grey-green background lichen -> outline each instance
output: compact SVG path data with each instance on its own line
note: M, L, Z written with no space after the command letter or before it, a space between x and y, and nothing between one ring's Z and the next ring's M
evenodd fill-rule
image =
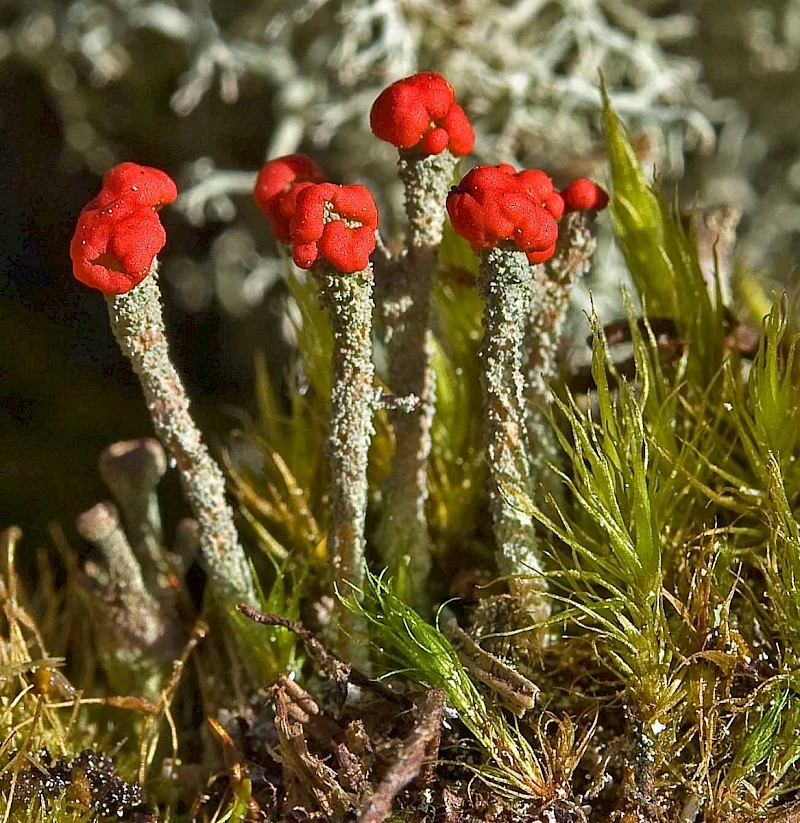
M68 160L103 172L129 143L152 142L170 152L184 192L179 205L191 221L231 221L251 187L252 173L262 159L303 149L316 155L335 179L356 176L380 190L386 229L401 227L402 190L390 168L395 150L372 139L366 113L378 93L390 82L421 69L441 71L452 83L477 132L475 161L552 167L569 176L569 164L583 161L597 150L598 70L602 70L620 110L636 131L646 136L653 157L662 168L680 169L685 149L712 143L713 133L697 60L676 51L696 27L691 13L680 10L657 18L646 13L647 6L607 0L513 3L483 0L454 4L428 0L355 0L210 4L206 1L184 6L174 2L129 5L108 0L76 0L71 3L13 1L4 41L6 54L25 61L46 79L64 121ZM247 265L221 260L222 250L198 263L185 257L178 268L167 264L164 275L180 285L179 296L196 310L217 296L228 310L242 316L257 306L277 273L261 223L250 238L234 227L225 244ZM157 99L143 89L161 89ZM254 251L251 237L263 237Z

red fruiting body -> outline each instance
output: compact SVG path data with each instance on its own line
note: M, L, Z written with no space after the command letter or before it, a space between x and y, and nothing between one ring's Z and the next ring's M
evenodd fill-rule
M424 155L436 155L447 149L456 156L464 156L472 151L475 139L473 130L464 111L456 102L453 88L443 76L434 72L423 72L397 81L384 90L375 101L370 112L370 127L377 137L394 145L401 150L415 150Z
M161 170L129 162L124 162L112 168L104 175L102 188L98 198L105 205L113 200L122 199L129 205L160 209L163 205L173 202L177 196L177 188L171 177Z
M561 193L565 207L567 211L575 211L579 210L598 211L605 209L609 201L609 197L605 190L594 182L586 178L579 178L568 185Z
M554 190L551 178L544 172L540 170L523 170L516 175L519 182L527 194L533 198L535 202L547 210L558 221L563 214L565 205L561 195Z
M564 203L560 195L553 190L552 181L544 172L537 170L525 170L518 173L508 163L496 166L479 166L470 171L448 195L447 208L454 229L476 249L495 247L509 242L526 253L531 263L545 262L553 255L558 234L557 222L564 210Z
M70 247L74 276L81 282L106 294L121 294L131 290L148 274L154 258L166 244L166 234L156 212L162 206L175 200L177 191L174 181L165 173L157 169L128 162L114 167L105 174L101 192L82 209Z
M293 259L299 267L307 269L323 258L340 272L351 273L365 269L376 244L375 233L378 223L377 207L369 190L360 185L337 186L331 182L306 186L297 196L296 207L290 226Z
M526 255L530 263L534 265L547 262L549 260L554 256L556 248L555 243L544 251L536 252L530 252Z
M288 242L290 223L295 210L297 197L302 189L313 183L320 183L324 181L324 174L317 164L304 154L293 154L271 160L260 169L254 190L254 198L258 206L270 223L275 238L281 242Z

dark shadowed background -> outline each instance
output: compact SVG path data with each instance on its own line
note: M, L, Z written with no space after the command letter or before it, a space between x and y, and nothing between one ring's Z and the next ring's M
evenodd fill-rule
M74 281L67 249L80 208L96 193L100 182L96 174L64 165L62 124L41 80L23 67L7 63L0 68L0 118L4 148L0 154L1 232L0 255L0 528L16 523L24 528L26 547L45 541L48 521L59 520L70 530L73 517L107 495L95 471L97 453L108 443L152 433L136 378L119 351L108 326L104 297ZM243 335L242 322L223 318L213 302L206 309L189 315L177 308L167 287L165 291L167 321L176 362L188 385L198 416L206 429L223 431L234 423L223 407L250 406L251 369L232 340ZM174 215L164 213L172 247L201 258L218 227L191 228ZM120 154L170 169L169 156L143 143L119 148ZM164 484L173 502L173 516L180 510L173 478ZM252 167L258 164L258 141L253 139Z

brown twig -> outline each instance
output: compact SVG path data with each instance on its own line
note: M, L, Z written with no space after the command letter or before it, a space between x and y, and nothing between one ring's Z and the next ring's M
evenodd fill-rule
M478 645L457 623L454 618L443 625L443 633L451 642L458 655L459 659L471 674L491 689L498 697L503 706L519 717L534 706L540 689L537 685L495 656Z
M237 609L248 618L263 625L282 627L294 633L304 644L309 654L317 660L322 670L339 683L345 690L348 683L373 692L394 703L407 707L408 703L407 699L393 691L379 681L373 680L350 664L343 661L325 646L313 633L298 622L276 614L262 612L245 604L240 604Z
M399 793L419 775L427 760L434 759L438 746L445 705L444 692L440 687L427 692L420 718L409 735L400 746L396 759L366 803L359 819L359 823L381 823L389 816L392 803Z
M302 641L308 652L317 662L324 673L338 681L347 681L352 668L338 658L319 641L313 633L298 622L276 614L262 612L246 604L241 604L237 607L240 612L253 621L263 625L282 627L292 632Z

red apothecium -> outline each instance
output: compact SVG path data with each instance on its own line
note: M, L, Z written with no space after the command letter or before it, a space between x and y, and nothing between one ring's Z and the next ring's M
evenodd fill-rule
M375 101L370 112L370 126L375 135L402 150L414 149L423 154L436 155L447 149L456 156L464 156L472 151L475 139L473 130L464 111L455 101L455 93L449 82L440 74L433 72L423 72L397 81L384 90Z
M586 178L579 178L568 185L561 193L566 211L599 211L605 209L609 202L609 197L605 190L593 181Z
M114 167L106 173L100 193L83 208L70 247L74 276L81 282L106 294L122 294L134 288L149 272L155 257L166 243L166 234L156 211L177 198L177 189L173 180L161 170L127 162Z
M532 263L544 262L553 255L558 234L557 222L565 208L559 193L554 191L550 177L538 170L526 170L518 173L508 163L495 166L478 166L467 174L447 197L447 208L454 229L476 249L493 247L508 243L525 252Z
M269 221L275 238L281 242L289 242L289 232L298 194L307 186L325 181L324 174L318 165L310 158L303 154L292 154L269 161L261 169L258 175L253 194L257 205Z
M378 222L378 214L374 199L368 189L360 185L336 185L329 182L307 186L299 192L290 228L293 259L299 267L307 269L323 258L340 272L349 273L364 270L376 245L375 232Z
M129 205L157 209L175 200L177 196L177 187L171 177L159 169L130 162L123 162L111 168L105 173L101 190L94 202L104 205L118 198L124 199Z

